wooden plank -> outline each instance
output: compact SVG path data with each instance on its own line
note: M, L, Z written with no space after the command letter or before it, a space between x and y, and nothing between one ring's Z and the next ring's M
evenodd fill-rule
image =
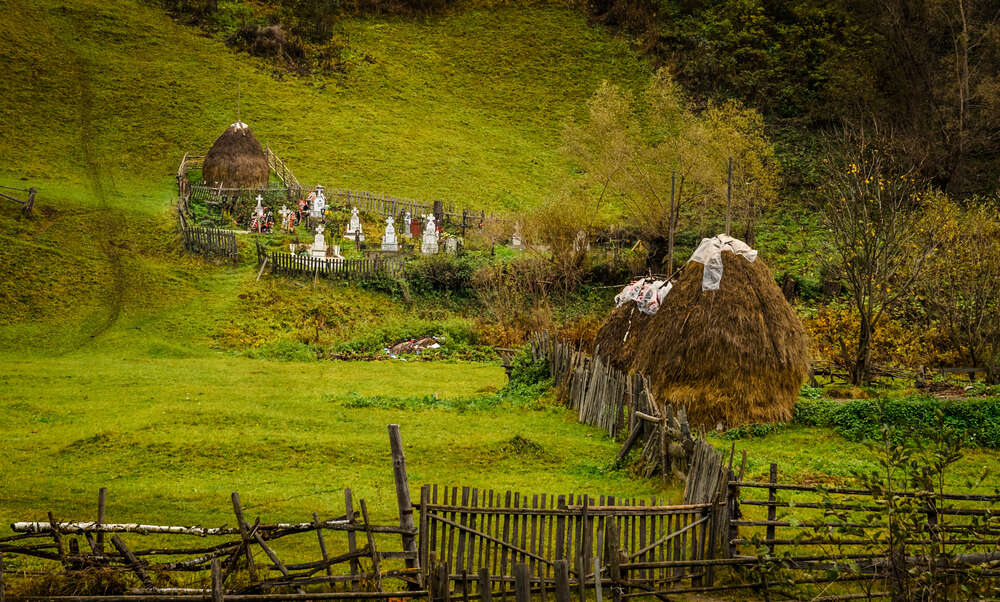
M777 463L771 463L769 467L769 483L773 485L777 482ZM776 530L774 524L769 524L766 528L766 539L774 541ZM770 505L767 512L767 520L773 523L776 518L776 506ZM773 503L777 500L776 496L777 490L772 486L768 491L768 501ZM768 545L770 555L774 555L774 543Z
M481 602L492 602L492 586L488 569L484 566L479 569L478 576L478 594Z

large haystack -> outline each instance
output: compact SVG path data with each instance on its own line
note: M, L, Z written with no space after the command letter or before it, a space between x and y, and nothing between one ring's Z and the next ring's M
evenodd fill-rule
M783 296L770 271L760 259L752 261L725 249L722 253L723 274L718 290L702 290L703 264L690 261L679 276L657 312L638 324L633 320L627 342L622 346L612 347L609 342L622 331L623 319L636 304L630 302L615 311L597 338L609 346L601 345L600 353L621 366L646 375L656 401L686 407L691 424L712 428L719 423L731 427L746 423L788 421L808 370L808 358L804 330L794 310Z
M636 301L629 301L613 310L598 332L595 341L595 351L619 370L626 372L631 370L635 355L637 344L647 329L647 323L654 317L639 311Z
M202 176L205 185L226 188L259 188L268 186L270 172L266 156L261 146L246 124L239 122L233 124L217 139L205 157L202 168Z

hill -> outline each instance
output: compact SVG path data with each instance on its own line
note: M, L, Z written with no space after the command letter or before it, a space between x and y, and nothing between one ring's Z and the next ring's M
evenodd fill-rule
M346 18L339 24L348 43L343 73L327 78L298 78L272 72L265 62L229 51L220 40L198 34L200 30L175 23L162 11L135 0L111 3L83 0L72 2L5 0L0 6L11 29L22 33L0 50L7 100L0 109L0 154L11 159L0 166L0 181L29 177L50 192L63 189L84 201L107 195L113 204L159 211L170 197L172 176L183 152L202 153L237 115L237 86L242 88L242 118L293 167L303 183L371 190L424 199L445 198L473 206L515 206L539 202L561 165L557 156L562 126L604 79L637 87L649 72L624 43L587 26L584 16L558 6L467 8L419 21L396 18Z

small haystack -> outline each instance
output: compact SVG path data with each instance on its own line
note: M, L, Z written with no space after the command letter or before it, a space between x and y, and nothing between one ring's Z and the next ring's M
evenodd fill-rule
M270 171L266 156L261 146L246 124L238 121L230 126L223 134L219 136L205 157L202 168L202 175L205 186L232 188L262 188L268 185Z
M714 427L721 422L726 428L749 423L764 423L790 420L801 386L808 373L808 358L804 328L764 263L735 254L724 245L721 254L722 277L717 290L703 290L704 264L690 260L653 316L642 315L632 300L615 310L598 335L599 353L620 367L647 375L656 401L686 408L692 426ZM623 344L614 342L623 340L626 329L629 335Z

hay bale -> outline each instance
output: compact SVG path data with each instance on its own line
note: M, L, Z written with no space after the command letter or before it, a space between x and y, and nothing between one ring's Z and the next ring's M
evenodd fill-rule
M802 384L808 373L808 357L804 330L794 310L786 300L768 268L759 258L752 262L729 251L722 251L723 274L719 291L702 291L703 264L689 261L657 313L645 320L639 328L633 321L629 342L616 348L601 346L600 355L628 361L627 369L647 375L656 402L686 408L691 425L713 428L719 423L729 428L742 424L786 421L790 419ZM626 305L612 313L604 341L621 330Z
M652 317L639 311L638 306L635 301L629 301L614 309L608 318L601 326L596 336L594 350L618 370L625 372L630 371L634 358L637 342L646 330L646 326Z
M266 156L261 146L246 124L239 122L233 124L217 139L205 157L202 168L202 176L204 185L227 188L262 188L268 185L270 172Z

